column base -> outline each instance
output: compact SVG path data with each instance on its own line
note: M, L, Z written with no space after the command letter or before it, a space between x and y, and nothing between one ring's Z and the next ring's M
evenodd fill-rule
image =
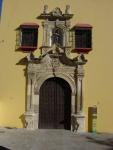
M71 121L71 130L74 132L75 131L79 133L81 133L86 132L85 127L85 115L81 113L82 114L73 114L71 118L72 118Z
M26 129L27 128L29 130L33 130L38 129L38 113L35 113L31 111L25 113Z

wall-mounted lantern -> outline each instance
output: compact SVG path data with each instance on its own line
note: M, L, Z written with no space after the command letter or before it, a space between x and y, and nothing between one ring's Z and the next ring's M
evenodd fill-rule
M38 37L38 31L39 25L34 23L23 23L25 24L21 24L20 27L20 38L19 42L20 41L19 45L19 49L20 49L25 52L31 52L37 49Z
M81 53L87 53L92 50L92 26L88 24L77 24L72 28L73 36L75 37L73 43L74 41L74 44L72 52Z

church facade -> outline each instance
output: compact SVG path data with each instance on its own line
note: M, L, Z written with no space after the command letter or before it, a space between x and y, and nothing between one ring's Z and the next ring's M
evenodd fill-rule
M1 91L0 93L1 97L0 106L0 125L5 126L21 128L24 127L28 129L62 129L81 132L89 131L90 114L89 109L90 107L97 108L96 129L99 132L113 132L112 125L113 122L112 117L109 121L109 117L112 112L112 72L108 74L109 68L113 63L111 57L112 53L111 48L112 49L111 33L107 23L109 19L108 19L107 14L111 14L111 9L107 9L109 5L113 6L112 2L108 4L105 0L102 8L100 2L92 2L88 0L84 5L81 5L82 1L72 1L69 6L65 0L65 6L61 7L63 2L56 2L52 6L49 0L47 5L45 5L40 1L34 0L31 2L27 2L27 0L16 2L14 0L10 3L5 0L2 5L0 28L1 37L0 35L1 63L1 83L0 87ZM87 4L90 6L90 12L86 8ZM103 10L108 10L105 16ZM109 26L113 24L113 20L110 20L111 24ZM92 10L96 8L97 12ZM107 53L107 49L109 49L109 54ZM107 35L109 36L109 40L107 39ZM101 19L99 21L99 15Z

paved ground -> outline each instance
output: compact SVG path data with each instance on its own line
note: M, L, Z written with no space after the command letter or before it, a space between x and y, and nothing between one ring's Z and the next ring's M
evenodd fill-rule
M63 130L42 130L28 131L25 129L0 129L0 150L113 150L113 134L91 134L87 133L81 134L77 134L69 131Z

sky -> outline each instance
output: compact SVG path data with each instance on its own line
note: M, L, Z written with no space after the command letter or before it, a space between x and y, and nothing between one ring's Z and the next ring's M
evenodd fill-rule
M1 17L1 13L2 5L2 0L0 0L0 15Z

